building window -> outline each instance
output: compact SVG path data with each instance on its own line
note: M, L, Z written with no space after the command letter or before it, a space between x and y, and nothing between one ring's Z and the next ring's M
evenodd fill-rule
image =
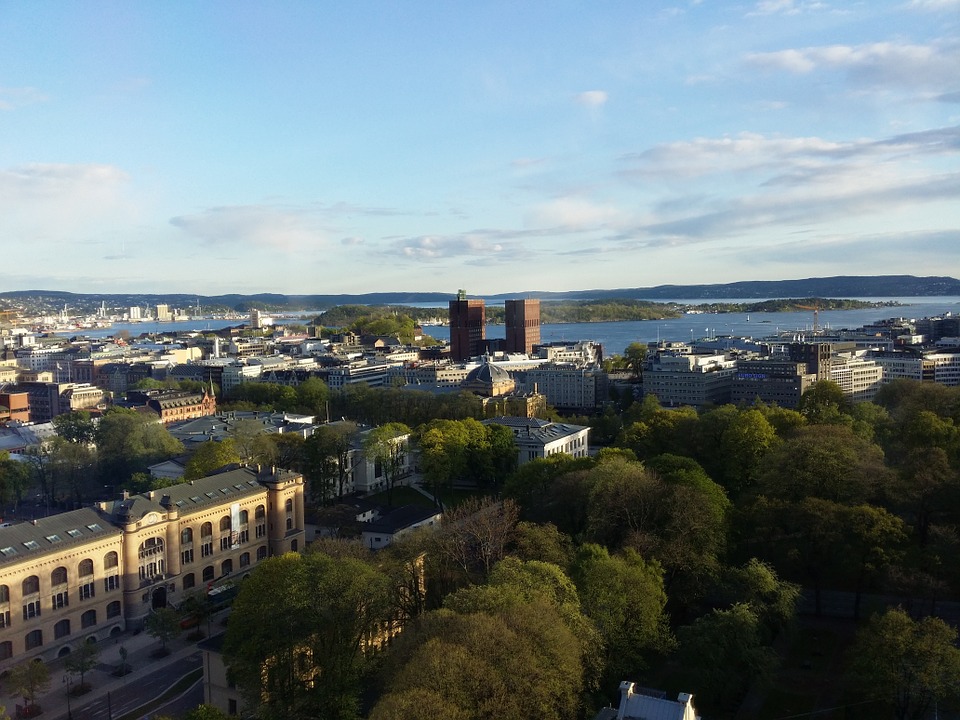
M215 572L213 566L208 566L203 569L202 573L202 577L203 581L210 581L214 579L214 574Z
M265 508L263 505L259 505L255 510L255 519L256 527L255 534L258 539L266 536L266 529Z
M23 619L28 620L36 617L40 617L41 614L40 603L39 599L25 603L23 606Z
M121 613L121 605L120 601L111 601L107 606L106 610L106 614L107 618L118 617Z
M292 499L287 499L285 503L285 511L288 513L292 513L293 509L293 503Z
M228 714L232 716L236 716L238 711L236 699L229 698L228 701Z
M193 530L190 528L185 528L181 533L181 543L185 545L193 543Z
M51 574L51 585L55 586L67 583L67 569L61 566L55 569Z
M13 654L13 647L11 641L5 641L0 644L0 660L3 660L11 658Z
M245 543L249 541L249 533L248 529L244 528L238 532L237 537L237 545Z
M201 557L207 557L213 554L212 524L208 522L203 524L201 528Z
M78 573L80 577L92 575L94 571L93 566L93 562L89 559L85 559L79 563L78 568Z
M4 584L5 585L0 585L0 603L9 603L9 590L8 586Z
M183 577L183 590L189 589L195 587L195 577L193 573L189 573Z
M97 625L97 615L96 610L92 609L83 613L81 617L81 628L88 628Z
M54 593L52 597L52 609L55 610L64 608L69 605L68 595L67 591Z
M266 559L267 555L267 548L264 546L262 546L257 549L257 560L260 561Z
M82 584L79 588L79 595L81 600L85 600L93 598L95 595L95 585L93 581L88 583Z
M294 538L291 542L291 551L293 552L297 552L298 548L298 541Z
M120 576L117 574L104 578L104 583L105 591L108 592L119 589L120 585Z
M104 568L107 569L111 568L118 567L118 553L113 551L108 553L104 557Z
M25 579L22 584L22 594L25 596L38 593L40 585L38 577L34 575Z
M69 619L63 619L55 624L54 629L55 640L70 635L70 623Z
M245 552L240 555L239 560L239 565L241 568L246 567L250 565L250 554L247 552Z
M41 630L37 629L30 632L25 636L25 645L27 651L43 645L43 638Z
M3 611L0 611L0 629L4 628L9 627L11 623L10 612L7 610Z
M233 562L230 558L222 562L221 569L221 576L227 575L233 572Z
M230 516L226 516L221 519L219 527L220 532L231 532L231 520Z
M239 514L239 524L242 526L248 524L248 510L241 510Z
M192 548L181 551L181 560L182 564L189 564L194 562L194 552Z
M231 549L231 537L232 536L228 535L220 538L220 550L223 551Z

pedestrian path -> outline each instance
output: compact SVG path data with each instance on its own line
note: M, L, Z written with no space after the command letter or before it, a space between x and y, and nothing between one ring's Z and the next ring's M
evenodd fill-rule
M161 658L151 657L161 646L157 640L144 632L122 634L98 643L101 653L97 666L85 674L84 683L92 689L81 696L68 695L68 691L79 683L79 675L67 673L62 658L49 664L51 682L47 690L35 699L42 709L41 718L52 720L115 720L149 703L164 693L185 675L201 666L201 654L196 645L196 641L186 640L186 633L167 643L169 654ZM126 662L132 671L122 676L113 675L122 660L122 649L126 651ZM8 713L13 718L17 702L22 703L22 698L8 700Z

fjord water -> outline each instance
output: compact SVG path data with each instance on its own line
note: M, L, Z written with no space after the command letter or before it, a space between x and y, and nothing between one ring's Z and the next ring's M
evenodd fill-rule
M543 342L588 340L602 343L605 354L620 353L632 342L681 341L722 335L763 337L785 331L809 335L813 328L813 311L801 312L689 314L678 318L638 321L545 324L540 327ZM879 302L895 302L899 305L853 310L820 311L819 326L830 329L852 329L888 318L918 318L960 313L960 297L945 297L859 298ZM144 333L172 333L180 331L210 331L243 324L243 320L211 320L199 319L174 322L115 323L112 328L76 332L91 337L106 337L126 330L134 337ZM440 340L449 340L449 328L441 325L424 327L426 333ZM503 338L505 326L489 324L487 328L487 338ZM697 305L708 301L679 299L672 301L686 305ZM722 301L750 303L759 301L754 299ZM309 317L295 322L307 322Z

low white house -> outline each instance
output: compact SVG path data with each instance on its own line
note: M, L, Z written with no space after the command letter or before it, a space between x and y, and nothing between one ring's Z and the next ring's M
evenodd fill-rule
M594 720L700 720L692 704L692 695L688 693L680 693L676 701L667 699L664 693L656 693L648 691L635 692L635 683L625 681L620 684L620 703L617 709L610 708L602 710Z
M442 515L440 509L411 505L406 505L380 516L378 519L364 524L362 531L362 541L365 546L373 550L385 547L406 534L422 527L439 527Z
M589 427L563 423L557 423L536 418L514 417L497 417L483 421L484 424L497 424L506 426L512 430L518 449L518 464L522 464L538 458L544 458L561 452L575 458L588 456Z

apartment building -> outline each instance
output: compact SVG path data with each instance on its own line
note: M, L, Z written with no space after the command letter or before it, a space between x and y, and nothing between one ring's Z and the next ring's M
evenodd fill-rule
M304 549L303 477L290 471L235 466L220 473L182 484L0 529L0 672L30 657L48 661L67 654L79 641L101 640L129 628L140 627L151 610L180 603L187 593L208 590L243 576L266 557Z

